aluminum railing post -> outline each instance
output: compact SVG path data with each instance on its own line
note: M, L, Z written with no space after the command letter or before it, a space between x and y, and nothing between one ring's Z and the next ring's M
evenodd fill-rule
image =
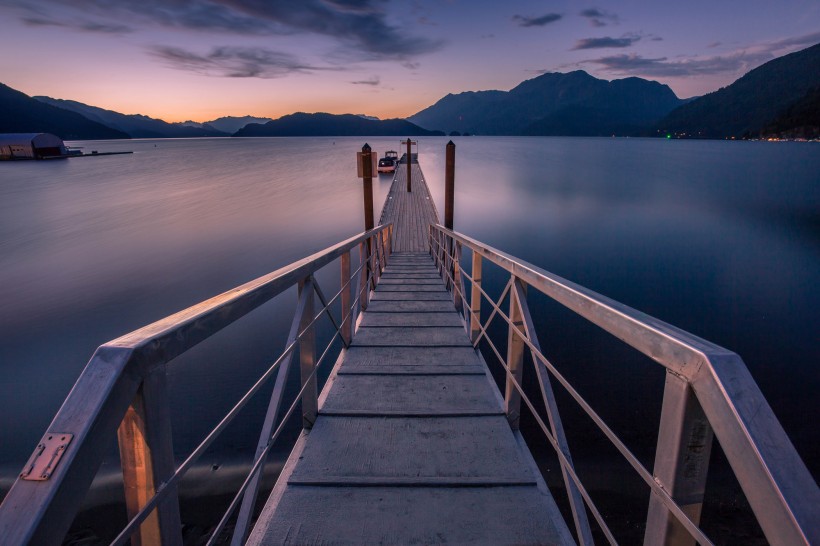
M133 518L156 492L159 485L167 480L175 471L170 420L170 412L166 381L165 364L155 367L144 379L117 431L125 494L126 506L129 519ZM151 545L182 545L181 526L177 493L175 489L140 526L130 539L133 546Z
M667 370L654 470L655 480L662 486L695 524L699 524L705 489L713 436L713 431L689 383L678 375ZM695 546L695 540L664 506L654 493L650 500L644 540L644 546Z
M462 293L461 270L460 264L462 253L461 243L454 242L454 255L455 257L453 261L452 273L454 286L453 292L454 304L459 314L463 315L464 309L462 298Z
M481 332L481 313L482 295L480 290L482 279L482 256L473 250L472 255L472 267L471 271L472 281L470 303L470 311L471 315L470 324L470 335L471 341L475 344L479 337Z
M573 462L562 422L555 398L547 368L537 357L535 353L543 353L526 300L526 287L521 280L516 280L510 288L516 296L516 300L521 313L525 333L532 345L531 352L533 363L547 414L548 420L558 447L566 459L568 465L574 470ZM577 486L569 475L566 467L562 462L561 469L580 546L590 546L594 543L584 502Z
M364 312L367 308L369 301L368 272L369 274L369 259L367 253L368 245L363 242L359 245L360 262L359 283L360 287L359 290L360 294L359 301L361 312Z
M302 405L303 425L304 429L311 429L316 420L318 409L318 400L317 379L313 372L316 360L315 330L312 324L314 313L314 289L310 277L299 281L298 291L300 297L305 290L310 291L306 298L305 307L300 323L300 329L303 333L299 341L299 348L301 379L301 386L309 383L302 396Z
M507 362L510 372L518 384L522 386L523 370L523 362L525 343L519 334L510 326L508 330ZM507 375L505 389L505 413L512 429L518 431L520 423L520 414L521 396L511 378ZM509 315L511 323L523 332L523 320L516 290L510 290L510 311ZM513 284L518 280L513 275Z
M341 255L340 261L341 273L340 281L342 318L341 331L341 335L346 346L349 346L352 340L353 311L352 307L353 295L355 292L355 288L351 282L351 253L349 251Z

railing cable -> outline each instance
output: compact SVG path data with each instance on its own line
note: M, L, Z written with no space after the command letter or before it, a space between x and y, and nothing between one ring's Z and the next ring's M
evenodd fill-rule
M256 394L279 367L284 358L292 352L301 338L325 312L323 308L299 333L293 343L286 347L282 354L233 407L217 425L183 462L169 479L161 484L153 495L112 542L110 546L121 546L125 543L137 528L166 496L172 488L187 472L190 468L244 407L251 398ZM372 272L367 277L367 283L371 282Z

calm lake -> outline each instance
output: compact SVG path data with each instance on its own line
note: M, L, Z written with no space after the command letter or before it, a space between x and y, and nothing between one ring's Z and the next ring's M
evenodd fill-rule
M457 137L455 229L734 351L741 355L813 475L819 475L820 452L817 430L820 348L820 145L812 143L681 141L653 139ZM0 164L0 495L8 489L97 345L319 250L363 230L361 182L356 176L355 154L366 140L381 157L389 149L400 150L398 138L264 138L82 142L86 152L133 150L133 155ZM292 313L293 296L290 292L169 365L177 455L185 456L281 352ZM663 381L660 366L637 358L604 335L537 298L545 353L579 383L579 389L651 466ZM228 469L250 459L266 403L263 394L203 459L202 471L182 491L218 491L236 481ZM419 159L439 211L443 211L444 149L448 138L421 138ZM618 457L594 441L591 428L577 416L581 457L590 462ZM383 175L374 183L377 219L392 177ZM117 476L116 442L112 437L111 456L101 475ZM273 458L281 462L290 448L285 444ZM622 487L599 476L602 489ZM505 280L490 273L489 279L499 287ZM589 473L608 466L589 462Z

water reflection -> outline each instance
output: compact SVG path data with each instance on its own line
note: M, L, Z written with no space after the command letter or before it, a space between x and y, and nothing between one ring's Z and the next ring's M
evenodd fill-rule
M457 139L455 228L499 248L740 353L805 458L817 461L816 434L803 416L817 413L816 330L820 306L816 284L819 272L820 156L811 144L723 143L624 139L470 137ZM311 253L362 229L361 181L355 177L355 155L364 138L306 138L302 139L208 139L88 143L84 146L107 151L133 149L134 155L0 165L0 375L1 483L15 475L97 345ZM176 450L185 454L281 350L293 303L292 293L169 366L174 401ZM224 461L252 450L264 399L249 410L208 461ZM440 212L443 207L444 139L420 139L421 163ZM378 153L397 148L399 138L366 139ZM374 186L378 214L390 183L384 176Z

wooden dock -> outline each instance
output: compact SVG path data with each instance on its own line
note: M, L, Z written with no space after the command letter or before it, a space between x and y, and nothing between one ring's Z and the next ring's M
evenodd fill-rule
M412 163L411 193L406 191L406 164L402 164L396 171L392 185L384 204L379 223L383 225L393 223L394 227L393 251L400 253L426 253L428 248L428 225L438 223L438 216L435 205L425 181L423 173L418 163Z
M504 412L504 402L487 368L473 346L427 249L428 224L439 220L419 165L413 164L412 192L406 192L405 169L400 168L385 204L380 222L395 224L394 250L366 311L361 316L351 347L341 354L319 400L320 410L313 428L302 433L249 539L248 544L430 544L434 543L527 544L574 544L571 536L521 436L511 429Z

